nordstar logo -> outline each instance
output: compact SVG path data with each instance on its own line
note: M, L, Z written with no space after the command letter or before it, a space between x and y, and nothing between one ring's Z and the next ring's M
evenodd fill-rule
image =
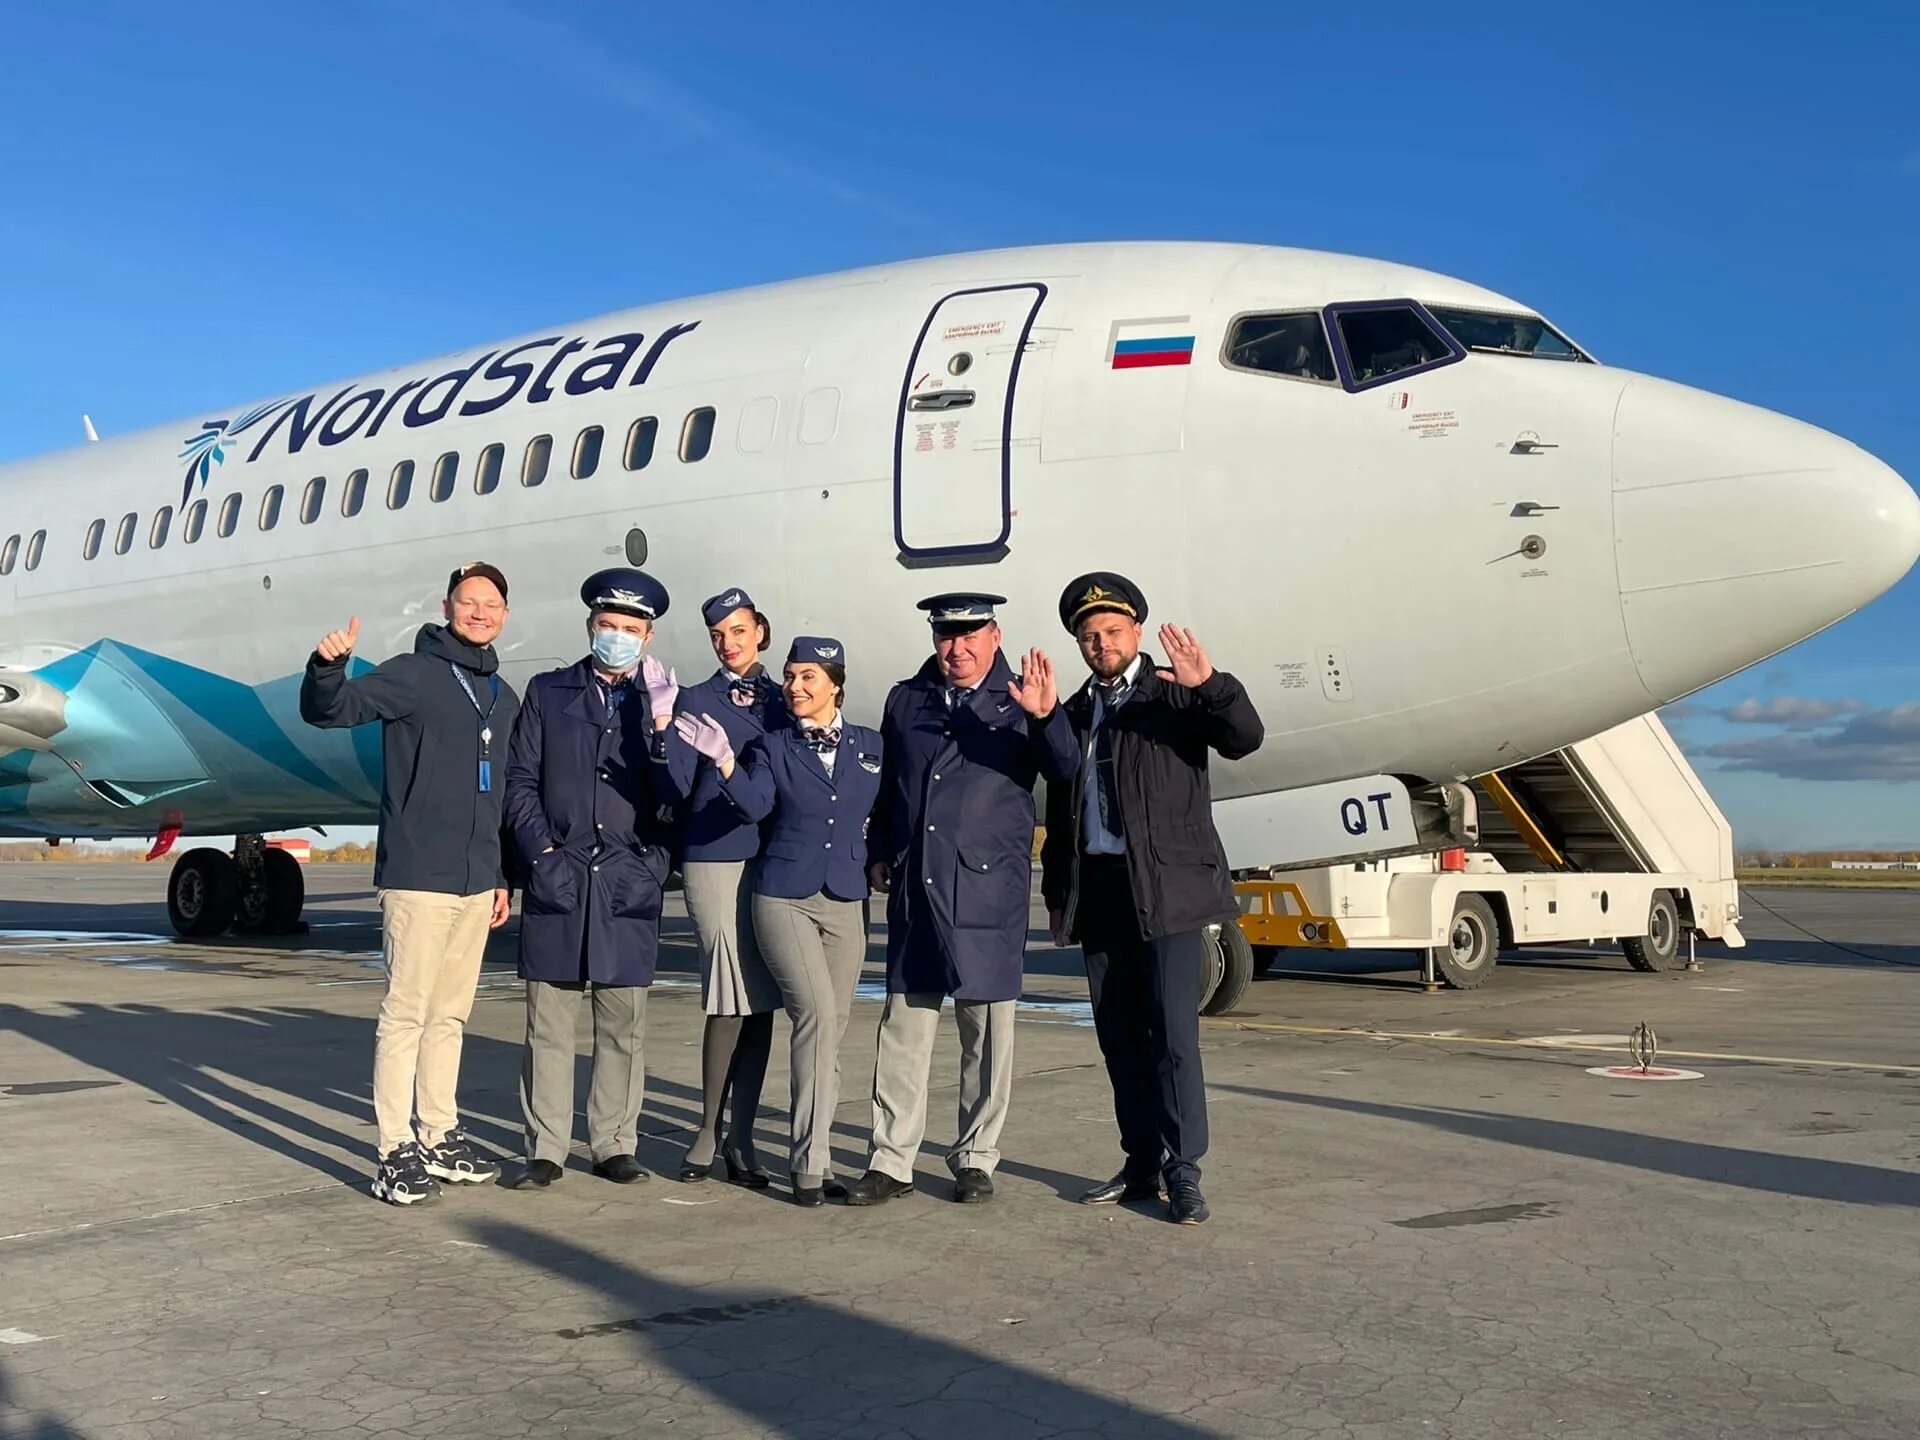
M437 375L424 375L392 386L344 387L323 398L320 391L255 407L237 418L205 421L199 433L186 439L183 505L225 459L236 435L258 429L259 437L245 457L248 464L258 459L277 435L285 435L287 455L299 454L311 439L326 448L357 436L374 437L397 411L403 428L427 427L451 415L472 417L491 413L522 397L530 404L543 403L561 391L572 397L646 383L669 344L699 327L697 321L666 327L651 340L641 332L620 333L593 342L585 337L546 337L501 351L494 350ZM564 363L587 351L560 380Z

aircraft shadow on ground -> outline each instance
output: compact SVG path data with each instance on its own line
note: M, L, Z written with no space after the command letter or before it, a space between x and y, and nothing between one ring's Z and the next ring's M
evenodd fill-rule
M83 1440L81 1433L51 1414L33 1412L15 1397L4 1365L0 1365L0 1436L8 1440Z
M370 1177L374 1145L371 1086L372 1020L304 1007L231 1007L189 1013L146 1004L67 1003L60 1014L0 1004L0 1032L13 1032L147 1091L152 1096L345 1185L364 1187ZM512 1164L525 1150L518 1087L524 1047L469 1030L464 1042L460 1091L463 1128L486 1148ZM674 1173L700 1119L701 1096L695 1087L661 1077L650 1068L640 1126L639 1159L657 1175ZM778 1176L786 1170L786 1112L763 1102L754 1134L761 1163ZM835 1123L836 1159L841 1170L857 1175L864 1169L871 1133L869 1124ZM1091 1180L1014 1158L1002 1158L1001 1172L1049 1184L1062 1198L1074 1196ZM867 1116L871 1062L855 1062L844 1076L840 1115ZM583 1111L590 1079L590 1057L576 1058L575 1134L585 1139ZM935 1090L930 1102L930 1135L938 1134L952 1086ZM784 1076L777 1065L766 1081L769 1099L784 1098ZM520 1010L517 990L492 1001L482 992L481 1006L505 1002Z
M1920 1174L1860 1164L1681 1140L1585 1124L1462 1108L1383 1103L1228 1084L1211 1089L1340 1113L1415 1124L1469 1138L1593 1160L1658 1174L1766 1193L1868 1206L1920 1207Z
M636 1267L513 1223L476 1219L465 1225L473 1239L577 1288L593 1302L582 1309L615 1317L554 1332L589 1355L605 1358L609 1343L627 1347L644 1366L676 1376L771 1433L801 1438L838 1434L993 1433L1017 1418L1014 1428L1128 1436L1130 1440L1193 1440L1218 1433L1134 1407L1084 1387L809 1296L771 1292L695 1290L651 1276Z

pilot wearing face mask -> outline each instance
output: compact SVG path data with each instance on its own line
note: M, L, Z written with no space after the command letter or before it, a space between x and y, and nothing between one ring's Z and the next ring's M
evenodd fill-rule
M665 587L643 571L623 567L599 571L582 586L591 654L573 666L531 679L510 747L503 811L526 877L518 965L526 986L527 1039L521 1086L527 1141L527 1166L511 1183L517 1188L545 1188L561 1178L573 1141L575 1028L582 999L592 1000L594 1044L587 1122L593 1173L623 1185L648 1178L635 1155L644 1081L643 1040L647 993L654 976L669 839L659 819L667 793L655 737L672 722L674 682L663 666L642 654L669 602Z

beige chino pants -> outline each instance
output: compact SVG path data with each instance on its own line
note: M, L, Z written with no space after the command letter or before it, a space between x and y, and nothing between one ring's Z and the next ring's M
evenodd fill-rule
M388 981L377 1024L373 1088L379 1150L382 1157L413 1138L430 1149L458 1124L456 1091L464 1032L474 999L492 914L493 890L466 897L425 891L385 889L378 895L383 917L383 949Z

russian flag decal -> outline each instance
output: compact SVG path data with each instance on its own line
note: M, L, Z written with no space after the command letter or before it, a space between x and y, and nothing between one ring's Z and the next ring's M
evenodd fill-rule
M1108 355L1110 368L1115 370L1191 365L1195 339L1187 316L1115 322L1110 333Z

